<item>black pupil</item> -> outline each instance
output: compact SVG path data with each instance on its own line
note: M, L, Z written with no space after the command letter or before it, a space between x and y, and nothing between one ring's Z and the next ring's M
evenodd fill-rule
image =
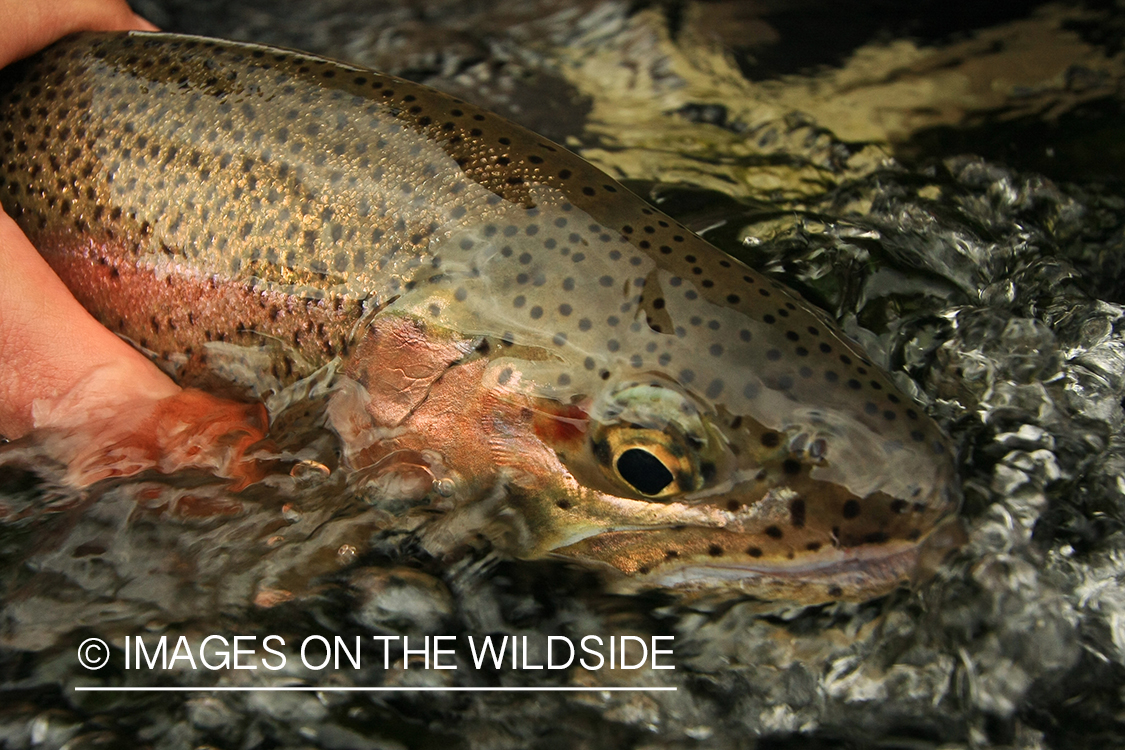
M635 448L625 451L617 460L617 469L622 478L642 494L649 495L656 495L670 484L673 480L673 475L661 461L646 450Z

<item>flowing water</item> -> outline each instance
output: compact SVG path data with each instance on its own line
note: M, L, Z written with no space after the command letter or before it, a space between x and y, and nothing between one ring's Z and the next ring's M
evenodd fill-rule
M1125 652L1125 449L1121 437L1125 383L1125 209L1119 129L1125 16L1108 5L925 5L913 13L874 2L840 11L822 4L542 2L520 4L144 3L137 7L164 28L303 48L423 81L504 114L574 149L728 252L792 287L831 314L953 437L958 449L967 542L925 582L874 601L785 609L752 601L684 602L663 594L615 595L594 572L559 562L509 560L476 538L454 539L437 554L414 534L430 517L395 488L357 489L336 466L336 440L321 416L331 373L302 383L271 403L273 431L304 469L236 493L206 475L152 475L68 491L46 445L11 445L0 468L0 569L2 577L0 744L15 748L736 747L1071 748L1121 745ZM547 636L674 636L674 670L537 670L474 665L466 647L449 657L458 670L435 670L370 637L527 636L528 664L544 664ZM125 636L197 643L210 634L283 637L286 666L278 670L124 669ZM676 692L472 693L83 693L78 686L208 686L219 685L676 687ZM316 634L365 642L362 668L308 669L297 654L302 639ZM118 648L109 666L94 673L78 665L74 651L89 636Z

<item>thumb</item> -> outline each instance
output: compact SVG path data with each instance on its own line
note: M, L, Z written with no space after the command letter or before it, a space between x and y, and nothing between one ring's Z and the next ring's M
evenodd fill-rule
M0 54L0 67L31 54L70 33L83 30L99 30L104 31L127 30L158 31L157 27L133 12L124 0L39 0L32 2L25 0L0 0Z

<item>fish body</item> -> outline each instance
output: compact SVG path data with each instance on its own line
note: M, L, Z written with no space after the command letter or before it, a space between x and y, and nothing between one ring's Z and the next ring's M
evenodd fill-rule
M78 34L0 73L0 200L83 304L102 322L175 371L215 344L276 348L272 374L282 382L339 359L349 379L329 409L351 470L414 483L445 510L435 533L455 536L487 515L495 544L518 557L564 556L619 572L629 586L738 591L765 598L813 601L881 595L912 575L928 539L956 509L959 495L949 440L827 317L781 286L713 247L566 149L470 104L408 81L300 53L170 34Z

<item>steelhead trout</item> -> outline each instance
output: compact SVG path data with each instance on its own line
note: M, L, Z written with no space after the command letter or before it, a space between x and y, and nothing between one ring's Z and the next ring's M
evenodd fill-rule
M585 161L519 126L441 92L372 71L271 47L161 34L76 35L0 73L0 197L12 215L80 300L99 320L174 371L214 344L276 348L272 372L282 383L339 359L348 378L329 408L349 470L420 479L420 492L445 510L438 525L449 535L491 517L494 545L517 557L560 556L619 572L629 587L740 591L763 598L810 602L881 595L911 576L936 529L956 510L959 494L949 440L827 317L783 287L716 249Z

